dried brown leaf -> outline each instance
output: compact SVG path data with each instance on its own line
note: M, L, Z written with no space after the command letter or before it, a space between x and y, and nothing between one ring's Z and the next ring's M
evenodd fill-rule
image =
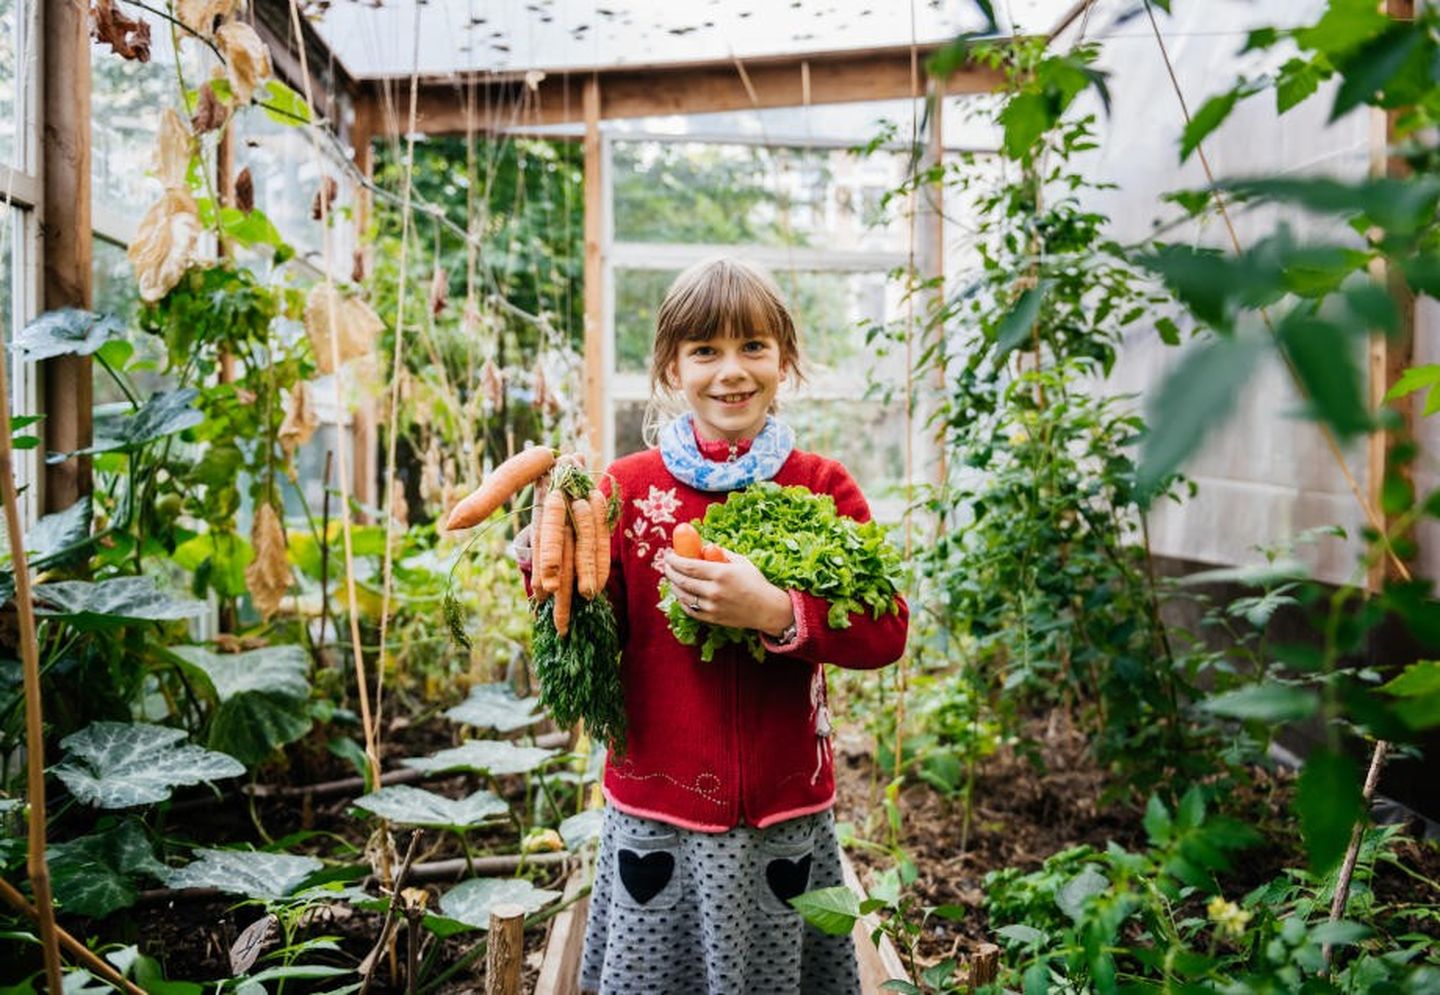
M492 358L487 357L481 371L482 394L492 411L498 411L503 404L505 387L503 371L497 366Z
M197 34L207 38L213 36L217 20L233 16L239 6L238 0L178 0L174 7L176 16L186 27Z
M255 559L245 568L246 586L257 609L266 620L277 610L291 580L291 574L283 525L273 505L266 502L257 508L252 528L251 538Z
M196 108L191 118L191 125L194 132L198 134L208 133L222 127L228 116L228 109L217 97L209 81L201 85L197 94Z
M439 316L443 311L448 301L448 276L443 267L437 265L433 272L429 295L429 302L432 315Z
M328 217L339 190L337 181L333 177L325 175L312 201L311 211L312 219L317 220L323 220Z
M234 206L241 211L248 213L254 209L254 189L253 180L249 168L245 167L236 177L233 185Z
M127 17L116 8L113 0L100 0L91 8L92 24L92 37L103 44L108 44L116 54L127 60L147 63L150 59L151 40L149 23Z
M239 105L249 104L257 87L273 74L269 50L251 26L241 21L228 21L215 30L215 40L226 63L226 71L235 99Z
M305 309L305 325L319 369L324 374L334 373L336 353L340 364L367 355L373 351L384 324L365 301L341 293L333 284L320 283L310 292ZM332 350L332 329L334 345Z
M179 281L194 259L194 251L201 228L197 206L187 190L177 187L167 189L160 199L147 211L127 252L127 256L133 268L142 300L153 303L165 296Z
M298 382L292 389L289 398L289 407L278 433L279 441L288 458L293 458L295 451L309 441L318 427L318 417L310 400L308 386L305 382Z
M165 187L187 187L186 178L194 146L194 137L179 114L173 108L166 108L162 113L154 156L156 174Z

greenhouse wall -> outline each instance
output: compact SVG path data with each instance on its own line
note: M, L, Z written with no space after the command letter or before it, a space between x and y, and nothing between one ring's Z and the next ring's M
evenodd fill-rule
M1338 581L1354 576L1363 513L1327 443L1313 423L1295 416L1303 404L1284 370L1274 361L1247 386L1228 421L1187 465L1186 474L1199 490L1182 505L1164 502L1150 517L1151 541L1156 553L1199 563L1232 564L1258 561L1260 547L1275 548L1307 530L1339 524L1350 539L1325 536L1294 551L1324 579ZM1150 238L1231 249L1227 228L1212 212L1193 222L1161 195L1180 189L1203 189L1207 182L1198 155L1181 163L1177 152L1185 120L1149 20L1137 4L1101 1L1088 18L1072 25L1059 42L1099 41L1112 103L1108 113L1092 98L1101 138L1092 162L1083 164L1095 180L1117 185L1093 197L1093 207L1109 215L1116 238L1129 245ZM1363 177L1369 165L1372 121L1363 110L1327 124L1330 101L1322 94L1279 116L1270 93L1240 103L1226 123L1206 140L1203 148L1218 179L1270 174L1321 173L1344 178ZM1269 52L1240 54L1249 30L1262 25L1296 25L1312 21L1325 6L1315 0L1291 0L1262 4L1216 0L1203 4L1175 4L1173 16L1157 18L1181 89L1191 113L1242 76L1253 78L1272 69L1291 54L1280 47ZM1179 352L1157 341L1150 323L1136 323L1109 386L1119 393L1152 391L1179 359ZM1239 205L1231 211L1240 244L1249 247L1281 221L1300 239L1321 233L1313 216L1270 208L1251 212ZM1345 450L1346 461L1359 487L1366 488L1364 442ZM1417 323L1417 338L1424 343L1428 310ZM1421 558L1433 576L1435 552ZM1363 371L1365 358L1357 346L1356 361Z

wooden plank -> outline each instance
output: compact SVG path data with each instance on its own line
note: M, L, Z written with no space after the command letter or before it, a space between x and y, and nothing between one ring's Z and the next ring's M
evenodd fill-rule
M367 507L381 507L383 498L379 493L379 441L377 403L373 397L366 396L358 405L352 415L351 436L353 443L352 489L358 502ZM366 181L373 180L373 145L376 108L372 100L362 99L356 101L349 139L354 151L354 163ZM369 189L358 184L354 196L355 251L359 254L352 269L366 279L371 271L370 246L365 240L372 212L372 199Z
M42 111L44 127L42 235L44 258L42 305L45 310L66 307L90 308L92 302L91 131L90 43L87 6L66 0L45 0L42 35ZM39 377L46 449L69 452L90 445L92 434L92 375L89 357L66 356L42 362ZM48 512L63 509L91 490L91 462L88 456L45 468L40 482L42 510Z
M602 242L604 233L604 199L602 151L599 125L602 97L599 79L593 76L586 81L583 98L586 126L584 142L584 348L585 411L589 432L588 442L593 465L598 466L605 452L606 390L604 355L604 303Z
M1402 276L1377 261L1371 268L1372 278L1387 286L1396 304L1400 318L1397 334L1389 337L1373 335L1368 349L1369 399L1372 410L1382 406L1386 394L1406 368L1414 364L1415 299ZM1398 431L1373 432L1366 440L1366 482L1369 499L1389 531L1392 517L1382 511L1381 493L1389 454L1396 445L1413 439L1415 434L1415 394L1387 403L1401 414L1402 426ZM1372 176L1403 177L1409 175L1408 165L1401 158L1389 154L1395 140L1395 122L1398 111L1371 109L1370 172ZM1387 577L1399 578L1399 569L1393 557L1378 559L1370 568L1367 581L1371 590L1379 590ZM1414 16L1414 0L1385 0L1385 12L1396 20L1411 20ZM1400 472L1408 479L1411 475L1406 466ZM1413 532L1407 537L1413 541L1416 536Z
M581 865L572 871L563 890L561 903L567 907L552 919L543 959L534 992L548 995L579 995L579 975L588 915L589 895L576 899L585 886L590 875L587 865Z
M430 134L463 133L470 127L482 133L527 126L584 123L584 90L590 80L598 80L602 98L600 119L612 119L805 105L809 105L904 98L913 95L910 45L860 51L820 53L746 60L743 64L754 91L754 100L743 83L735 59L639 67L615 67L580 73L570 71L548 72L528 94L523 78L508 76L433 78L422 81L418 104L420 130ZM1001 73L985 67L968 67L953 74L944 85L949 95L990 92L1002 81ZM384 80L359 83L362 91L377 95ZM914 50L921 62L940 46L923 45ZM467 111L464 93L473 86L477 95L472 107ZM398 122L384 122L388 134L400 127Z
M858 919L852 934L856 950L862 993L868 995L882 991L880 986L889 980L910 980L900 956L887 936L882 935L878 949L870 936L880 926L877 917L871 913ZM855 870L843 848L840 852L842 873L845 885L863 901L867 896Z

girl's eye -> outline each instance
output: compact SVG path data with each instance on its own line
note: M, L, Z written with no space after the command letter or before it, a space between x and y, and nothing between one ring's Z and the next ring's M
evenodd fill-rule
M764 351L767 347L765 342L761 340L751 340L746 342L744 347L747 351L754 352Z

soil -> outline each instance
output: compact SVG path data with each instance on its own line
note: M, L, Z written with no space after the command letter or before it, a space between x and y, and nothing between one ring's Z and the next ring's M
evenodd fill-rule
M1006 747L979 765L974 792L975 804L967 834L963 806L916 782L904 787L897 801L903 819L899 844L919 870L912 890L923 906L957 905L969 910L959 921L931 918L916 948L916 966L926 968L949 957L962 956L993 940L985 907L985 874L1005 867L1038 870L1046 857L1084 843L1103 850L1110 841L1132 851L1144 848L1143 810L1133 803L1101 801L1114 779L1096 763L1085 737L1057 717L1029 721L1026 732L1039 749L1034 759ZM1240 896L1279 874L1284 867L1304 866L1304 856L1289 807L1293 777L1257 769L1230 793L1231 810L1249 812L1264 841L1244 853L1223 881L1227 895ZM837 820L851 822L861 840L885 840L888 832L880 798L891 773L875 771L873 743L864 733L842 727L836 738ZM1440 883L1440 846L1408 839L1396 846L1396 856L1409 872L1381 863L1372 883L1378 901L1440 903L1440 885L1427 890L1413 875ZM891 854L865 845L847 850L864 885L895 864ZM1440 923L1416 919L1415 931L1440 937Z

